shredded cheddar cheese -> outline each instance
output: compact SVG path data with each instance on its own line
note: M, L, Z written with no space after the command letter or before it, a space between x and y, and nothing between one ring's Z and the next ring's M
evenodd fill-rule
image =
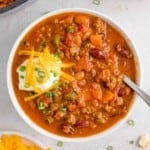
M52 86L48 89L43 91L43 92L36 94L32 96L26 97L24 99L26 102L36 98L41 95L52 89L56 87L57 85L56 84Z
M64 63L57 57L53 54L50 53L50 49L47 47L46 46L43 52L35 52L33 48L30 51L24 50L19 51L19 55L26 55L30 57L26 60L26 65L25 80L25 84L26 88L27 86L31 87L36 94L32 96L29 97L25 97L24 100L27 101L31 100L39 96L44 93L50 89L51 89L56 85L51 84L49 88L45 89L41 89L38 84L42 84L46 83L51 76L50 71L53 72L54 72L58 75L71 82L72 81L74 80L74 77L67 73L61 70L61 68L69 68L73 66L75 64L73 63Z
M34 144L28 143L28 144L25 142L24 141L20 136L16 135L5 135L5 134L1 136L0 139L0 150L41 150L41 148L40 148Z
M72 76L62 71L60 73L61 76L70 81L73 81L74 79Z
M30 56L31 55L31 51L27 50L22 50L18 52L18 55L29 55ZM36 57L40 56L40 52L34 52L34 55L35 57L38 56Z

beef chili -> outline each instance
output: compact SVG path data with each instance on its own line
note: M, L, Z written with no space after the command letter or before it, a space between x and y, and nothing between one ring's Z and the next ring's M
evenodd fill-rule
M14 58L12 68L12 77L14 89L18 101L26 114L37 124L48 131L59 135L71 137L82 137L92 135L103 131L114 125L117 121L122 119L127 113L133 101L134 93L127 85L122 82L122 77L124 73L132 79L132 80L136 82L136 66L133 54L126 41L118 31L109 25L100 18L88 14L80 13L65 13L51 17L50 17L41 22L31 29L28 33L22 40L19 45Z
M15 1L16 0L0 0L0 9L3 8L7 7L9 5Z

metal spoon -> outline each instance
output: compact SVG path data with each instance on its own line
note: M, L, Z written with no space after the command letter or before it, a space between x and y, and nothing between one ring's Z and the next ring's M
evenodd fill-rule
M138 95L148 104L149 107L150 105L150 95L149 95L138 87L133 81L130 81L132 80L128 77L124 75L123 80L128 86L134 90L137 94Z

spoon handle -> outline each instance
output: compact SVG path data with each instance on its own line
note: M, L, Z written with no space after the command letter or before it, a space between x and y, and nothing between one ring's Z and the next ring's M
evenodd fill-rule
M147 93L142 90L132 81L126 76L124 76L123 81L131 88L145 101L148 105L149 107L150 105L150 97Z

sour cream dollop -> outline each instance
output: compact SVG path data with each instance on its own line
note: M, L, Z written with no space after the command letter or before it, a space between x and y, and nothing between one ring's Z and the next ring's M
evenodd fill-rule
M52 85L56 83L55 82L59 80L60 75L56 72L60 72L60 68L58 67L56 68L55 66L55 70L51 70L51 68L48 69L48 77L45 82L40 81L40 79L44 78L45 74L42 70L41 65L40 67L37 63L35 69L34 67L34 72L33 71L31 74L32 76L33 74L34 73L35 79L37 79L38 83L37 81L37 88L38 88L42 91L46 90L47 89L52 86ZM20 90L29 91L34 91L34 87L33 86L29 84L28 86L26 83L26 72L28 71L26 71L28 59L24 61L17 69L18 76L19 80L18 86ZM33 60L35 64L37 60L37 59L35 57ZM39 77L39 82L38 80Z

